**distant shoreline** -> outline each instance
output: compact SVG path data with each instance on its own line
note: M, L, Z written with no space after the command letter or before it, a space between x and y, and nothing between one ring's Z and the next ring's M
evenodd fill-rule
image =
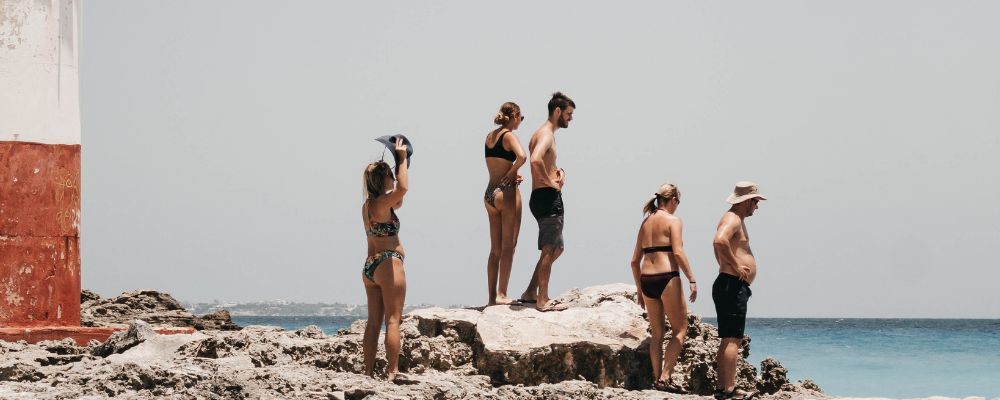
M240 303L224 302L214 303L204 303L182 302L183 307L196 315L207 314L222 309L228 310L232 316L362 316L367 316L367 306L363 304L335 303L311 303L289 302L278 300L263 301ZM1000 321L1000 316L992 318L981 317L832 317L771 316L758 316L747 319L773 320L778 319L801 320L886 320L914 321L926 320L933 321ZM464 305L460 304L442 305L425 303L405 306L404 313L417 309L434 307L451 308L471 308L477 305ZM713 315L704 315L703 319L714 319Z

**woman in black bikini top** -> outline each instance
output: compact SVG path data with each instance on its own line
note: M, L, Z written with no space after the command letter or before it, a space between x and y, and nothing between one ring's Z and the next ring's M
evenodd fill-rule
M687 332L687 309L679 276L682 270L690 282L690 301L695 302L697 294L696 282L683 249L682 220L674 214L680 202L680 193L676 185L668 183L663 185L646 204L643 211L646 217L641 224L631 263L632 270L637 289L637 303L647 310L651 327L650 354L654 378L654 389L681 393L681 388L670 379ZM672 333L664 355L662 347L665 328L664 315L669 319Z
M514 133L524 118L517 103L505 102L494 118L494 124L501 126L488 134L485 141L485 161L489 175L489 180L483 199L489 220L490 228L491 248L487 264L488 290L488 305L512 303L507 296L507 291L515 246L520 228L521 214L521 196L518 186L522 178L517 172L526 160L526 155Z

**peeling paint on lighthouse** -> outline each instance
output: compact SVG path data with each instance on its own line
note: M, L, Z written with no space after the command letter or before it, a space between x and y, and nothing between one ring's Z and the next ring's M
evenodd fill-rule
M78 53L80 3L72 0L0 0L0 327L63 326L78 326L80 322L80 154L80 125Z

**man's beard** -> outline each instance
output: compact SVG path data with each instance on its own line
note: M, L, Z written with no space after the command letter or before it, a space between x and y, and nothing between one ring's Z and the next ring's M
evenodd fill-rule
M561 116L557 122L557 123L560 128L568 128L568 121L567 121L563 118Z

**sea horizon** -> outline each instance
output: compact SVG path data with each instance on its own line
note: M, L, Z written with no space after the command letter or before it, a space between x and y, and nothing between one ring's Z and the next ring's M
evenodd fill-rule
M226 309L231 315L252 316L322 316L365 315L367 303L339 302L303 302L278 299L235 302L220 301L210 302L201 302L181 301L182 305L189 311L198 315L209 313L221 309ZM763 314L747 318L780 319L784 318L793 319L864 320L868 319L875 320L971 320L1000 321L1000 315L991 317L967 316L824 316L799 316L769 315ZM244 307L260 307L291 308L302 306L317 308L323 308L336 307L362 310L365 313L351 314L293 314L284 312L272 314L248 312ZM415 304L405 304L404 313L415 309L435 307L446 308L482 308L484 304L450 304L446 305L433 303L417 303ZM692 313L703 319L714 317Z

